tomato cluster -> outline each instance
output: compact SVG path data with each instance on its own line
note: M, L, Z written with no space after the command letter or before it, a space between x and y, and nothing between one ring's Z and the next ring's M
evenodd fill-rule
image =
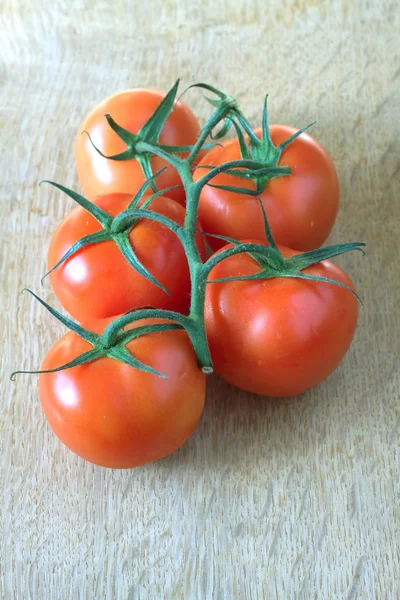
M76 321L58 312L31 292L50 312L71 330L52 347L39 370L39 395L46 418L57 436L74 452L93 463L113 468L130 468L161 458L181 446L194 430L202 414L206 390L206 374L214 371L234 386L264 396L298 395L323 381L335 369L349 348L357 324L358 300L352 281L330 258L363 247L363 242L321 247L335 222L339 201L339 184L333 162L324 148L304 130L297 130L285 125L269 125L266 100L261 127L253 131L235 99L206 84L194 85L212 92L214 111L202 129L189 107L176 99L177 84L167 93L146 89L128 90L105 99L88 114L79 129L75 145L75 161L84 196L50 181L78 204L59 225L50 242L47 273L57 299ZM232 127L235 138L205 146L206 138L221 139ZM206 260L205 238L212 252Z

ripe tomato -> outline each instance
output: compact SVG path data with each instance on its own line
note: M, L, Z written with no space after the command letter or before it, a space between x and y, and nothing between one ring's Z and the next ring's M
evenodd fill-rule
M130 193L136 192L146 179L138 162L134 159L122 161L109 160L101 156L92 145L88 136L83 131L89 132L94 144L107 156L114 155L126 150L126 145L110 127L104 115L108 112L118 125L136 134L152 115L164 97L164 92L148 89L133 89L117 93L105 99L92 109L82 122L77 135L75 145L75 158L79 179L85 195L89 197L117 192ZM180 101L175 106L165 123L159 139L160 143L166 145L193 145L200 128L197 119L187 105ZM182 183L176 170L162 159L155 156L151 160L154 173L167 166L167 170L157 178L157 188L162 189ZM183 189L170 191L167 195L184 204L185 196Z
M330 156L320 144L305 132L283 150L278 166L290 166L292 175L269 180L265 189L259 196L263 204L276 242L294 249L306 251L317 248L326 240L333 226L338 209L339 199L339 188L337 174ZM223 235L237 239L253 238L259 240L265 240L263 223L257 198L214 188L207 185L202 190L199 207L199 219L205 232ZM237 138L214 148L202 158L199 165L217 166L227 162L241 158ZM256 190L255 182L223 173L211 180L212 185L234 186ZM272 125L270 129L272 141L276 147L296 132L294 128L282 125ZM223 241L213 238L208 238L211 247L217 249L224 245ZM205 169L196 169L193 179L198 180L205 173ZM256 129L256 136L261 137L261 129Z
M244 390L265 396L287 396L299 394L319 384L336 368L348 350L356 328L358 309L357 300L350 291L329 283L285 278L274 278L269 280L228 282L208 284L205 311L207 333L215 371L228 382ZM261 268L249 255L241 254L233 256L218 264L210 273L209 280L223 277L254 274ZM350 279L344 271L328 259L303 271L306 273L330 278L354 288ZM281 252L287 257L299 253L282 247Z
M168 376L166 380L107 357L101 358L90 363L54 373L44 373L39 376L39 394L42 407L50 426L61 441L82 458L101 466L116 468L131 468L164 457L179 448L189 437L194 430L202 414L205 397L205 376L198 367L193 349L185 332L176 330L148 334L130 341L125 348L136 358ZM51 348L42 365L42 369L50 369L60 366L93 347L74 333L70 332L65 335ZM151 323L150 319L138 322L135 326ZM102 328L112 320L103 322Z
M150 305L154 307L184 312L188 310L190 299L190 278L186 255L181 243L175 234L165 226L144 218L138 222L129 235L131 245L141 263L172 295L167 294L160 288L133 269L122 254L113 240L87 246L75 253L50 274L51 284L58 299L64 308L79 321L114 316L139 306ZM50 244L48 256L48 269L52 268L73 245L84 236L99 231L101 227L97 220L81 207L77 207L68 214L55 231ZM166 216L183 225L185 209L174 200L159 196L150 204L149 209ZM126 194L111 194L96 199L96 204L111 215L116 216L128 206L132 197ZM204 244L201 234L197 234L197 242L200 253L204 256Z

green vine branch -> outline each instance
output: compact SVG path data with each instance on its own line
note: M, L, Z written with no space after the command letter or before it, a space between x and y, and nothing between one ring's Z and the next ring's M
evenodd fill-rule
M167 227L177 235L186 253L191 279L191 302L189 315L146 307L131 311L115 319L101 336L86 330L57 311L29 290L31 294L61 322L92 345L92 349L54 371L74 367L105 356L121 361L135 368L161 377L165 376L139 361L126 350L126 344L137 336L174 329L183 329L187 332L196 354L199 365L205 373L212 372L212 362L204 323L204 305L207 285L223 282L270 279L276 277L290 277L323 282L344 287L358 297L354 290L336 281L304 273L304 269L323 260L354 250L361 250L366 245L361 242L335 245L285 258L274 241L263 206L259 200L267 245L260 243L245 243L222 236L214 236L233 244L209 258L203 265L196 243L198 206L202 189L206 184L238 194L258 196L272 178L291 176L290 167L278 165L283 150L312 125L303 128L276 147L271 140L266 97L264 103L261 140L257 137L235 99L207 83L192 84L184 92L196 87L214 94L213 98L206 97L215 110L200 131L197 142L192 146L171 147L159 144L160 133L175 104L179 81L176 82L147 123L136 135L117 124L110 114L105 116L110 127L125 143L126 149L117 155L106 156L94 146L100 155L110 160L138 160L146 177L146 182L135 195L127 209L114 218L79 194L51 181L47 182L64 192L95 218L101 226L101 230L79 240L52 268L45 277L83 247L111 240L115 242L131 267L166 293L169 293L140 262L129 243L129 234L140 219L150 219ZM157 196L172 189L157 190L156 179L162 171L152 174L150 159L155 155L163 159L178 171L186 196L186 213L183 227L167 217L151 210L151 203ZM242 158L214 167L203 167L208 171L195 182L193 176L193 165L208 137L219 139L233 126L237 133ZM210 271L221 262L241 253L248 253L259 265L259 271L250 275L209 280ZM211 180L223 173L253 180L256 185L255 191L239 186L214 185ZM162 319L169 322L144 325L125 331L126 327L145 319ZM154 193L140 205L148 189L152 189ZM218 133L213 132L220 124L221 128Z

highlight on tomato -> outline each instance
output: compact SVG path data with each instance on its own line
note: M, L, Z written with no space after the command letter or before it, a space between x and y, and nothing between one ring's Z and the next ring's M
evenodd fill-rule
M161 189L181 184L180 176L175 168L162 158L136 152L135 147L138 142L159 143L167 149L174 147L185 147L195 144L200 128L198 121L189 107L181 101L175 102L178 82L168 93L152 89L131 89L114 94L104 99L89 112L80 124L75 143L75 159L79 180L85 195L90 198L111 193L122 193L133 194L155 172L167 167L156 183ZM170 191L169 196L183 204L185 200L185 194L182 187Z
M52 237L48 253L48 264L52 288L61 305L78 321L114 316L143 305L186 313L190 302L190 276L188 262L181 240L173 231L155 218L165 218L174 224L183 225L185 214L184 208L174 200L161 196L145 196L144 185L141 193L133 198L128 194L109 194L97 198L94 204L67 188L54 184L82 205L72 210L61 222ZM204 258L204 241L198 232L196 240L200 255ZM152 218L139 218L138 214L147 216ZM147 206L150 212L143 212Z
M358 299L352 292L354 285L346 273L330 259L324 261L302 268L302 258L307 265L308 256L284 247L279 247L283 257L292 261L286 263L286 270L280 274L280 266L266 278L242 280L260 273L260 265L254 257L246 253L230 256L213 268L209 276L209 281L218 281L207 285L205 312L206 328L214 369L226 381L243 390L264 396L282 397L300 394L321 383L335 370L348 350L355 332L358 315ZM256 239L250 242L260 244ZM232 248L230 243L224 249Z
M269 125L265 103L263 127L252 131L246 123L247 140L237 126L238 137L221 143L206 154L200 162L194 174L196 182L204 173L204 168L213 167L242 158L255 160L268 166L290 167L290 174L285 176L267 176L238 170L217 175L201 192L198 218L205 232L240 239L265 239L257 198L261 200L267 215L273 236L278 243L297 250L307 251L320 247L327 238L335 221L339 204L339 186L337 174L332 159L322 145L303 130L298 130L285 125ZM220 239L209 237L208 242L215 251L225 244ZM233 188L242 189L239 194Z

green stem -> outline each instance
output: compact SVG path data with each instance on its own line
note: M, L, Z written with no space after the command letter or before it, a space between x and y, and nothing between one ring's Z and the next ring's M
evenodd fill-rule
M201 134L199 138L190 153L187 159L188 164L191 166L207 138L211 133L214 128L231 112L236 110L236 102L232 98L228 98L221 103L217 109L210 118L202 129Z
M190 336L200 365L202 366L203 371L207 373L212 372L212 363L206 333L204 319L205 294L206 288L204 279L202 273L202 261L197 247L196 240L198 206L201 192L201 187L194 183L190 165L190 160L188 159L180 166L179 171L186 193L186 213L184 225L184 239L183 243L187 257L189 267L191 282L191 303L189 317L192 331Z
M183 325L189 336L192 343L199 363L205 372L212 372L212 363L205 330L204 317L205 284L203 280L202 269L202 261L196 243L196 230L199 199L202 187L194 182L191 167L191 156L184 159L172 156L157 146L143 142L139 142L136 147L137 152L149 152L163 158L176 168L182 181L186 195L186 214L183 228L178 227L176 232L184 248L188 262L191 281L191 305L189 317L171 313L171 319ZM193 155L194 157L203 144L209 132L221 119L221 110L217 110L220 114L218 119L210 119L209 129L207 126L206 135L202 135L193 150L198 149ZM111 333L106 331L103 335L110 344L109 337L113 340L123 325L114 323L109 326ZM139 319L137 312L132 315L126 315L125 325ZM146 318L155 316L154 311L146 311ZM164 310L162 318L168 318Z
M145 142L141 141L136 144L135 149L137 153L141 154L150 153L158 156L162 158L173 166L178 170L180 165L183 161L179 157L174 154L170 154L158 146Z

